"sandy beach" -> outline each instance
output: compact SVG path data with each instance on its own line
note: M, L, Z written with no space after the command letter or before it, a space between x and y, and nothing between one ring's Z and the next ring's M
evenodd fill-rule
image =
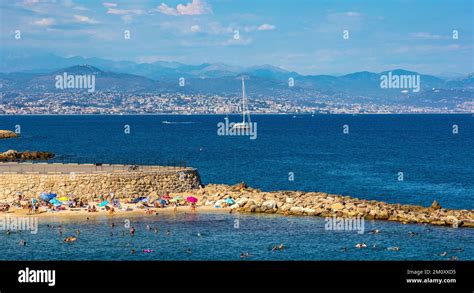
M115 209L114 213L110 213L104 208L97 209L97 212L88 212L86 208L69 208L64 210L51 212L41 208L35 213L30 213L28 209L13 207L7 212L0 212L0 216L21 217L57 218L68 220L82 220L88 218L100 217L115 218L142 217L151 217L163 214L173 214L194 213L189 206L179 206L175 211L174 207L154 208L140 208L135 204L121 204L126 210ZM229 208L216 208L212 206L197 206L195 213L228 213L232 210ZM97 206L98 201L92 201L88 204Z

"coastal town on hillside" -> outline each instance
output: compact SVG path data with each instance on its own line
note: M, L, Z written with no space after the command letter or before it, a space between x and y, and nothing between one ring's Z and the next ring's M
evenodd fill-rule
M241 104L240 97L232 96L173 93L155 94L138 94L118 92L99 92L92 93L58 92L35 94L17 93L13 94L4 92L0 93L0 115L47 114L232 114L241 112ZM253 114L399 114L422 113L474 113L474 101L463 102L449 107L443 104L427 106L391 103L393 104L376 103L372 101L350 102L344 99L333 96L321 96L317 98L305 98L299 99L280 97L264 98L266 97L250 98L248 108ZM363 96L358 100L364 100Z

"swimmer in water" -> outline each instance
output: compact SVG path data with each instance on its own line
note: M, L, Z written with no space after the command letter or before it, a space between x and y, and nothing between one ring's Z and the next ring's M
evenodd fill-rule
M81 233L79 229L78 229L74 232L78 235L80 235L80 233Z
M170 230L167 230L166 234L169 235L171 234Z
M277 247L281 250L285 249L284 248L284 245L282 244L279 245L281 246Z
M130 252L132 254L134 254L136 252L135 249L131 249Z
M64 240L65 243L68 243L73 242L77 240L77 238L73 236L68 236L70 237L66 237Z
M26 241L24 240L20 240L19 243L21 246L26 246Z
M364 243L359 243L354 246L357 248L365 248L368 246Z
M185 250L186 253L191 254L192 252L193 251L189 248Z
M130 229L130 235L133 237L135 233L135 229L136 228L132 227Z
M250 256L251 255L247 252L243 252L240 254L240 258L246 258Z
M152 229L151 228L150 225L147 225L146 228L148 231Z

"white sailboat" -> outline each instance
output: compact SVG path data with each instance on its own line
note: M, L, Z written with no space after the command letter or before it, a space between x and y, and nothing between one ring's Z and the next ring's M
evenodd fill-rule
M243 105L242 110L242 122L236 123L234 124L232 128L235 129L241 129L246 130L251 128L250 111L249 113L247 103L245 89L244 77L242 77L242 101Z

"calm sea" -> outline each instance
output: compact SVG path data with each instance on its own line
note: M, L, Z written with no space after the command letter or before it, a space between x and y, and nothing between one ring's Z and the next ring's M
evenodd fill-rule
M225 116L190 115L168 116L0 116L0 129L21 128L21 139L0 140L0 149L53 151L57 156L56 161L91 163L185 164L198 168L204 183L224 183L233 184L243 181L253 187L268 191L285 189L327 192L389 202L429 205L436 199L445 208L474 209L474 117L469 115L253 115L252 120L257 123L257 138L253 140L246 136L217 136L218 122L224 122ZM200 215L193 219L185 216L174 219L161 219L176 233L170 237L143 234L130 240L109 235L109 228L104 221L68 224L72 230L75 225L87 232L76 243L65 247L60 238L50 237L48 228L43 227L45 232L26 236L33 247L18 248L19 234L2 235L0 259L38 258L105 259L147 259L236 259L242 251L249 251L257 259L443 259L436 254L445 251L465 259L474 259L474 234L471 229L454 229L380 222L366 223L384 229L381 234L329 233L324 230L324 219L269 216L242 216L241 229L233 229L234 215ZM282 253L270 252L267 247L282 242L290 247ZM359 250L351 248L361 240L381 248ZM155 249L153 253L129 254L129 247L140 249ZM386 251L387 246L401 246L400 252ZM241 116L229 116L230 122L238 122ZM407 231L418 231L417 236L409 236ZM196 247L191 254L182 251ZM340 251L344 247L349 247L348 252Z

